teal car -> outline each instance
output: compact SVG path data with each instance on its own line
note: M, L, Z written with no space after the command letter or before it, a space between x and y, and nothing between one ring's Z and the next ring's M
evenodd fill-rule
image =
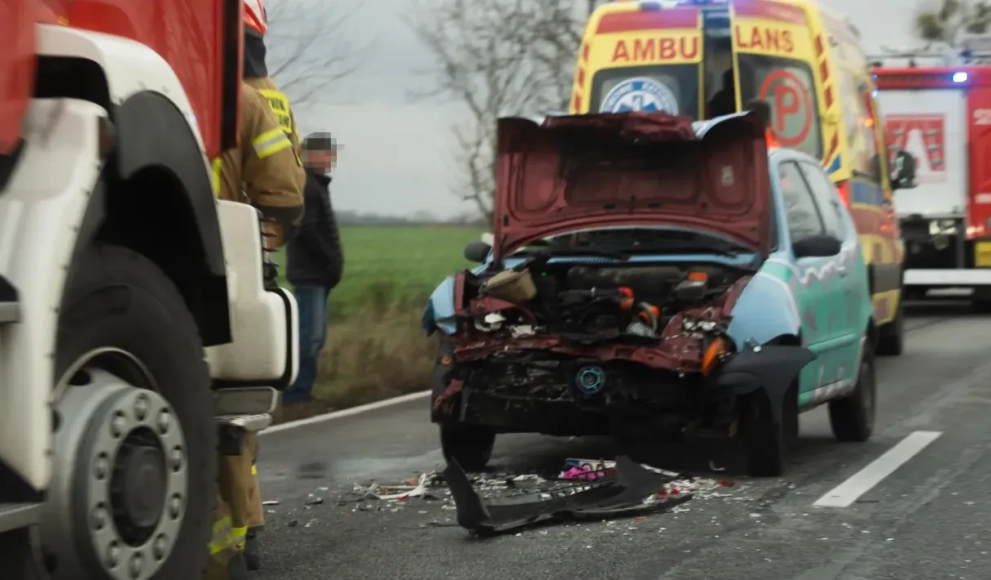
M678 439L713 435L740 440L751 475L781 475L789 440L798 436L798 414L826 403L837 440L866 441L872 434L876 396L874 349L878 337L865 265L855 227L832 182L815 159L797 151L767 148L761 123L755 114L741 113L701 123L657 113L500 119L494 239L466 246L464 255L480 265L446 278L431 295L423 315L424 331L441 337L432 389L431 419L439 425L443 454L469 470L485 467L499 433L525 432L564 436L613 435L622 439Z

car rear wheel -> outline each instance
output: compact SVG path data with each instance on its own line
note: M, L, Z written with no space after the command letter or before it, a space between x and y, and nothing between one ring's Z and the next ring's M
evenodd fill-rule
M904 309L903 300L900 298L895 319L889 323L881 327L876 349L877 354L883 356L899 356L903 353L904 345Z
M787 404L783 405L783 421L776 421L773 414L770 400L763 391L759 390L741 399L740 431L745 448L746 470L749 475L757 477L774 477L782 475L784 471L788 441L792 435L797 436L797 410L794 405ZM789 395L794 391L790 388Z
M476 426L441 424L440 429L441 447L445 459L449 464L452 459L456 459L459 465L466 471L480 471L484 469L491 458L495 440L495 433L491 429Z
M876 411L876 373L874 356L868 341L865 346L858 374L857 384L853 392L850 396L829 403L829 415L832 430L836 439L843 442L866 442L872 435Z

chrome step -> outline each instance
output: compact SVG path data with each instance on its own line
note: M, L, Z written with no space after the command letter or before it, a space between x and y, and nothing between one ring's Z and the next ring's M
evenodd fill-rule
M20 322L20 306L19 302L0 302L0 324Z
M36 524L40 518L41 504L25 503L0 503L0 533L23 528Z
M0 274L0 324L15 323L20 321L21 315L21 311L17 289L12 285L8 279Z

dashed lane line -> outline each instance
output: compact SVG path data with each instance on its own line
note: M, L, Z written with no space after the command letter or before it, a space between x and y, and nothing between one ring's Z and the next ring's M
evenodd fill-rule
M915 431L907 436L896 445L852 476L817 500L813 505L819 507L845 508L854 503L858 498L871 489L942 435L942 432L930 431Z

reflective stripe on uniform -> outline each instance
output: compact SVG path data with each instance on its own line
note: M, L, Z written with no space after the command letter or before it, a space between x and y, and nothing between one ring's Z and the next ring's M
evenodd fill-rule
M257 470L257 466L253 464L251 467L251 473L253 476L257 476L258 472Z
M285 149L293 147L289 139L281 128L277 128L266 132L255 138L252 143L258 157L261 159L265 158Z
M215 197L219 196L221 183L221 158L217 157L212 162L212 187Z
M257 89L267 100L270 108L285 133L291 140L295 137L295 142L299 143L299 137L294 125L291 110L289 104L288 97L280 91L275 89ZM302 167L302 162L297 151L293 150L298 165Z
M245 526L243 527L235 527L231 528L230 540L231 544L236 546L238 549L243 551L246 543L247 532L248 528Z
M232 521L230 516L225 516L214 522L211 541L209 545L210 554L214 555L230 547L234 544L232 536Z

